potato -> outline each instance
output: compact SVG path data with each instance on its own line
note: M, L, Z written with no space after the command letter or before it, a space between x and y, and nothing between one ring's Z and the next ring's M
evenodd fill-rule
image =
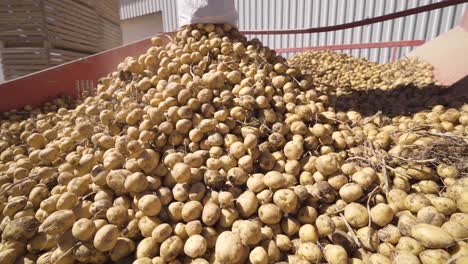
M356 201L360 198L361 198L363 194L363 190L361 186L359 184L353 183L348 183L344 185L339 189L340 198L341 197L345 202L350 203Z
M372 254L369 258L369 263L374 264L391 264L391 262L389 258L383 255L379 254Z
M421 243L414 239L410 237L401 237L397 245L396 244L396 249L399 251L405 251L409 252L414 255L418 255L420 253L424 250L424 248L421 244Z
M423 223L415 225L411 228L411 236L417 240L421 242L421 244L427 248L433 249L444 248L448 247L455 242L452 236L448 232L443 229L439 227L428 224Z
M268 262L268 255L264 248L260 246L256 247L250 252L249 259L252 264L267 264Z
M259 207L258 212L259 217L262 222L266 224L276 224L280 222L282 217L280 208L274 204L268 203L270 204L264 204Z
M201 221L197 220L193 221L192 221L186 224L185 229L186 232L189 237L195 235L201 234L202 230L202 225Z
M437 226L441 226L445 221L445 218L443 214L439 213L435 207L431 206L427 206L427 207L422 208L418 211L417 216L418 221L421 223L425 223Z
M158 215L161 210L162 205L160 200L159 197L153 194L147 194L143 196L138 200L138 209L142 211L146 216L154 216Z
M318 241L319 237L318 233L317 233L316 229L313 225L309 224L304 224L306 225L302 225L299 230L299 237L302 243L303 242L311 242L315 243Z
M430 249L422 251L419 255L419 257L422 263L423 264L432 264L443 263L447 263L450 257L450 255L447 251L440 249Z
M292 243L288 236L280 234L278 234L277 236L276 234L276 238L275 242L277 246L281 251L286 252L290 251L290 250L292 247ZM261 235L260 238L261 240Z
M96 233L93 242L94 247L98 250L102 252L110 251L116 244L119 233L117 226L109 224L100 228Z
M126 257L134 252L136 247L135 242L127 238L118 237L116 245L113 248L109 253L111 260L115 262L116 261Z
M168 238L161 244L160 249L160 256L166 261L170 261L176 258L179 254L184 248L184 244L182 240L182 239L177 236L172 236Z
M411 235L411 230L413 226L417 224L417 218L413 216L410 212L406 211L402 212L401 211L399 216L398 214L398 223L397 225L399 230L402 235L409 236Z
M451 199L446 197L439 197L435 195L426 195L426 198L428 198L433 206L437 209L437 211L447 216L452 214L457 211L457 206L455 202Z
M203 207L202 218L203 223L208 226L212 226L213 225L219 220L221 212L220 208L214 203L209 202Z
M260 242L261 238L261 227L258 222L251 221L247 220L240 222L238 227L239 231L239 234L241 241L244 245L251 246L257 245Z
M124 187L127 192L132 192L136 193L141 192L147 189L148 185L147 177L144 174L140 172L136 172L127 176L124 183Z
M286 178L282 173L275 171L268 171L263 178L264 184L268 187L272 189L277 189L285 187L287 183Z
M158 255L159 253L160 248L158 243L150 237L146 237L138 243L136 250L135 256L137 259L144 258L152 258Z
M323 253L328 263L333 264L345 263L348 262L348 256L346 250L342 247L338 245L329 244L325 246Z
M310 206L303 206L305 207L301 207L298 212L298 219L301 223L306 224L310 224L314 223L317 218L318 215L316 210L314 207Z
M397 244L401 236L400 231L396 226L392 225L388 225L383 228L379 230L378 230L377 234L380 240L386 243L395 244Z
M318 157L315 161L315 166L320 173L325 176L328 176L333 174L338 171L339 167L338 161L337 161L336 157L332 154L326 154L328 155L323 155Z
M426 198L423 194L415 193L408 195L405 200L405 207L409 209L410 211L414 213L418 212L421 208L428 206L432 205L431 204L430 200Z
M371 208L370 212L372 221L373 222L378 225L378 226L383 227L390 223L393 219L394 215L394 213L391 207L386 204L382 203L380 203Z
M258 202L257 198L253 192L251 191L246 191L243 193L237 198L236 203L236 207L239 211L240 214L245 217L249 217L250 216L256 212L258 207Z
M239 235L229 231L223 231L218 237L216 241L215 252L216 260L221 263L234 264L240 264L242 260L242 252L246 250L240 239Z
M392 263L399 264L421 264L421 263L417 256L414 255L408 252L402 251L398 251L394 256L392 260Z
M363 248L375 252L377 249L380 242L376 231L373 229L367 226L362 228L361 228L356 231L356 234Z
M357 203L350 203L345 207L344 212L344 216L351 226L357 228L366 226L368 224L369 218L368 212L366 208L362 205Z
M148 216L144 216L139 220L138 224L138 228L143 236L144 237L150 237L152 236L152 232L158 225L162 223L162 221L158 218L154 216L150 217Z
M192 175L191 174L190 166L184 163L176 163L173 168L171 172L172 173L172 177L176 180L177 183L188 183L190 180Z
M81 218L74 223L72 229L72 233L75 239L82 241L87 241L93 237L96 231L96 227L93 221L90 220L86 218Z
M321 251L319 247L313 243L311 242L307 242L305 243L301 243L298 249L297 254L308 261L312 263L317 263L321 260L323 256Z
M75 221L75 216L73 212L69 210L60 210L53 213L47 217L45 221L41 224L40 229L47 233L47 234L55 236L55 235L59 235L63 233L72 227Z
M336 227L334 222L333 221L328 215L323 214L319 216L318 216L315 222L315 226L317 227L317 231L320 237L324 237L329 235L333 233L334 232Z
M184 246L184 253L188 256L192 258L196 258L204 255L207 249L207 243L205 238L200 235L194 235L189 237Z
M30 239L35 236L38 230L39 225L40 225L38 221L32 216L25 216L8 222L2 233L2 240L6 241L10 240L19 241L26 241Z
M183 206L181 214L182 218L185 222L189 222L197 219L201 216L203 208L202 204L200 202L196 201L189 201Z
M468 228L461 223L459 222L451 221L447 221L449 222L445 222L441 227L441 228L449 233L453 238L457 240L461 240L468 237Z
M1 263L10 264L14 264L18 256L16 250L12 249L8 249L6 250L2 250L0 253L0 261Z

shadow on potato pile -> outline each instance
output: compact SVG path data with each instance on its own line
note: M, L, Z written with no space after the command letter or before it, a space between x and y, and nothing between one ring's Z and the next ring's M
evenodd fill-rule
M458 108L468 101L468 75L466 77L453 85L449 87L433 86L422 88L418 88L414 86L406 86L397 88L390 90L384 90L378 89L363 91L355 91L351 94L339 96L329 95L330 105L338 111L348 111L353 110L358 112L365 116L375 115L379 110L383 115L391 117L399 115L410 115L421 111L430 110L433 106L442 105L453 108Z

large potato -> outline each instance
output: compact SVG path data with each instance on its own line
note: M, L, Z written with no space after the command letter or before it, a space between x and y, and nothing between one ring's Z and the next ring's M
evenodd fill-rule
M223 231L218 237L215 248L215 252L216 260L221 263L232 264L240 264L242 260L242 256L241 252L245 251L245 246L241 242L239 235L234 233L230 231Z
M67 210L61 210L55 212L48 216L42 224L41 223L40 229L50 235L59 235L63 233L67 230L72 227L76 219L74 214L73 211Z
M411 236L421 242L424 247L434 249L442 248L446 248L451 245L455 242L452 236L448 232L441 228L430 224L421 223L416 225L411 228Z
M98 250L102 252L110 251L115 245L116 245L119 234L120 233L118 229L115 225L108 224L100 228L96 233L93 242L94 247Z

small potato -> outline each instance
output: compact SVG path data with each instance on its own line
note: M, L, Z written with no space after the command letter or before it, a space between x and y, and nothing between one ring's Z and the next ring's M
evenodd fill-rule
M426 195L426 196L430 201L433 206L437 209L437 211L447 216L451 215L457 211L457 207L456 202L449 198L445 197L441 197L434 195Z
M417 256L405 251L398 251L394 256L392 260L392 263L395 264L421 264L421 263Z
M154 229L155 228L163 222L158 218L154 216L150 217L148 216L143 216L138 222L138 228L143 236L144 237L150 237L152 236L152 232Z
M138 243L136 250L135 256L137 259L146 258L152 258L157 256L159 252L159 244L154 240L150 237L146 237Z
M213 225L219 220L221 211L219 207L219 206L214 203L209 202L203 207L202 218L203 223L208 226L212 226Z
M336 227L334 221L327 215L323 214L319 216L318 216L315 222L315 226L317 227L317 231L320 237L324 237L329 235L333 233L334 232Z
M244 220L246 221L241 221L238 226L239 234L241 241L244 245L251 246L257 245L260 242L261 238L261 227L259 223L254 221Z
M128 192L136 193L144 191L148 186L147 176L140 172L135 172L135 173L128 175L125 180L124 185L125 190Z
M156 242L161 243L169 237L172 233L172 228L169 224L165 223L163 223L155 227L152 232L152 237Z
M430 250L425 250L420 253L419 255L420 261L421 259L422 264L430 264L447 263L450 258L450 254L446 251L441 249L428 249Z
M104 226L97 231L94 238L93 243L94 247L98 250L102 252L110 251L116 244L117 243L117 239L120 233L117 227L117 226L109 224Z
M204 255L207 249L207 243L205 238L200 235L194 235L189 237L184 246L184 253L188 256L192 258L195 258L200 257Z
M160 249L160 256L166 261L170 261L175 259L184 248L184 243L180 237L176 236L172 236L168 238L161 244Z
M369 258L369 263L372 264L390 264L392 263L390 259L387 257L381 254L371 254Z
M314 207L310 206L304 206L299 209L298 215L298 219L301 223L306 224L310 224L314 223L318 216L317 211Z
M342 247L338 245L337 245L330 244L326 245L323 251L325 258L329 264L334 264L347 263L348 261L348 255L345 249Z
M181 214L182 218L185 222L189 222L197 219L201 216L203 208L203 205L198 201L189 201L183 206Z
M250 191L246 191L243 193L237 198L236 203L236 208L238 209L240 214L245 217L248 217L257 212L258 205L258 201L256 196L254 192Z
M277 189L285 187L287 185L287 181L285 176L281 173L276 171L271 171L267 173L266 173L264 177L263 178L264 184L268 187L272 189Z
M389 205L382 203L380 203L371 208L370 212L372 221L373 222L378 225L378 226L383 227L390 223L393 219L394 215L394 213L392 209Z
M173 168L171 172L172 173L172 177L176 180L177 183L187 183L190 181L191 175L191 171L190 166L184 163L176 163Z
M441 228L436 226L422 223L416 225L411 228L411 236L417 240L421 242L421 244L427 248L434 249L442 248L446 248L451 245L455 242L452 236L448 232Z
M356 234L363 248L375 252L377 249L380 242L379 239L375 230L367 226L357 230Z
M90 220L86 218L81 218L73 224L72 231L72 233L75 239L82 241L87 241L92 238L94 234L96 231L96 227L93 221Z
M344 185L339 189L339 193L341 197L345 202L350 203L356 201L363 196L363 191L362 187L358 184L354 183L348 183Z
M252 264L267 264L268 262L268 255L264 248L259 246L257 247L256 247L250 252L249 259Z
M366 208L362 205L357 203L350 203L345 207L344 212L344 216L345 218L352 227L358 228L366 226L368 224L369 218L368 212Z
M136 249L135 242L127 238L119 237L116 244L113 248L109 253L111 260L115 262L132 254L135 250Z
M277 205L273 204L269 203L271 204L264 204L259 207L258 212L259 217L262 222L266 224L278 224L281 220L282 215L281 214L281 210Z
M462 240L468 237L468 229L466 225L464 226L462 223L453 221L447 221L449 222L445 222L441 227L441 228L449 233L454 239L458 240Z
M143 196L138 200L138 209L142 211L144 215L149 216L154 216L158 215L161 210L162 205L160 200L159 197L153 194L147 194Z
M378 253L383 255L389 258L391 258L391 257L396 250L395 246L389 243L381 243L378 247L377 251Z
M294 192L293 190L287 189L280 189L275 192L273 196L273 200L276 205L285 213L290 213L294 212L297 208L298 204L298 200L297 196Z
M304 224L306 225L302 225L299 230L299 237L302 243L303 242L311 242L315 243L318 241L319 237L318 233L317 233L316 229L313 225L309 224Z
M409 209L411 212L416 213L422 208L428 206L432 205L431 204L430 200L426 198L423 194L418 193L414 193L408 195L405 200L405 207Z
M57 210L69 210L73 208L78 202L78 196L74 193L70 192L66 192L62 194L58 200L56 206Z
M308 261L312 263L319 263L323 256L321 251L319 247L315 244L310 242L305 242L307 243L301 243L297 251L297 254Z
M423 251L425 249L424 248L421 244L421 243L414 239L410 237L401 237L397 245L396 244L396 249L399 251L404 251L409 252L412 254L417 255Z
M417 218L420 223L425 223L433 225L438 226L440 227L446 220L444 215L438 212L438 211L435 207L431 206L427 206L425 207L420 209L417 214Z
M396 226L392 225L388 225L383 228L379 230L378 230L377 234L380 240L386 243L395 244L397 244L401 236L399 229Z
M242 243L239 235L229 231L223 231L218 237L215 248L215 252L216 260L221 263L232 264L240 264L242 259L242 253L245 249L245 247Z
M277 235L276 236L276 241L275 239L276 244L281 251L286 252L290 251L290 250L292 247L292 243L288 236L280 234L279 234Z
M201 234L202 230L202 225L201 221L197 220L189 222L185 226L185 230L188 236L189 237L195 235Z
M48 234L53 236L61 234L72 227L76 219L74 214L72 211L68 210L61 210L55 212L48 216L41 226L41 230L42 230Z

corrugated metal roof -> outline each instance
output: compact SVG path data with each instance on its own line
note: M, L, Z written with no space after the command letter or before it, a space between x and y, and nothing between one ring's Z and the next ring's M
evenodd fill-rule
M442 1L441 0L305 0L236 0L236 5L239 11L239 28L252 30L259 29L283 29L306 28L335 25L365 19ZM331 32L311 34L271 35L249 35L250 38L257 37L265 44L273 48L299 47L361 43L420 39L429 40L447 31L459 22L468 4L464 3L459 5L365 26ZM121 10L122 20L143 15L158 11L162 11L165 32L177 29L176 0L121 0ZM377 48L375 49L349 50L343 51L356 56L369 58L374 61L387 62L391 59L391 48ZM396 56L400 57L410 51L411 47L400 48ZM285 54L289 57L293 54Z

